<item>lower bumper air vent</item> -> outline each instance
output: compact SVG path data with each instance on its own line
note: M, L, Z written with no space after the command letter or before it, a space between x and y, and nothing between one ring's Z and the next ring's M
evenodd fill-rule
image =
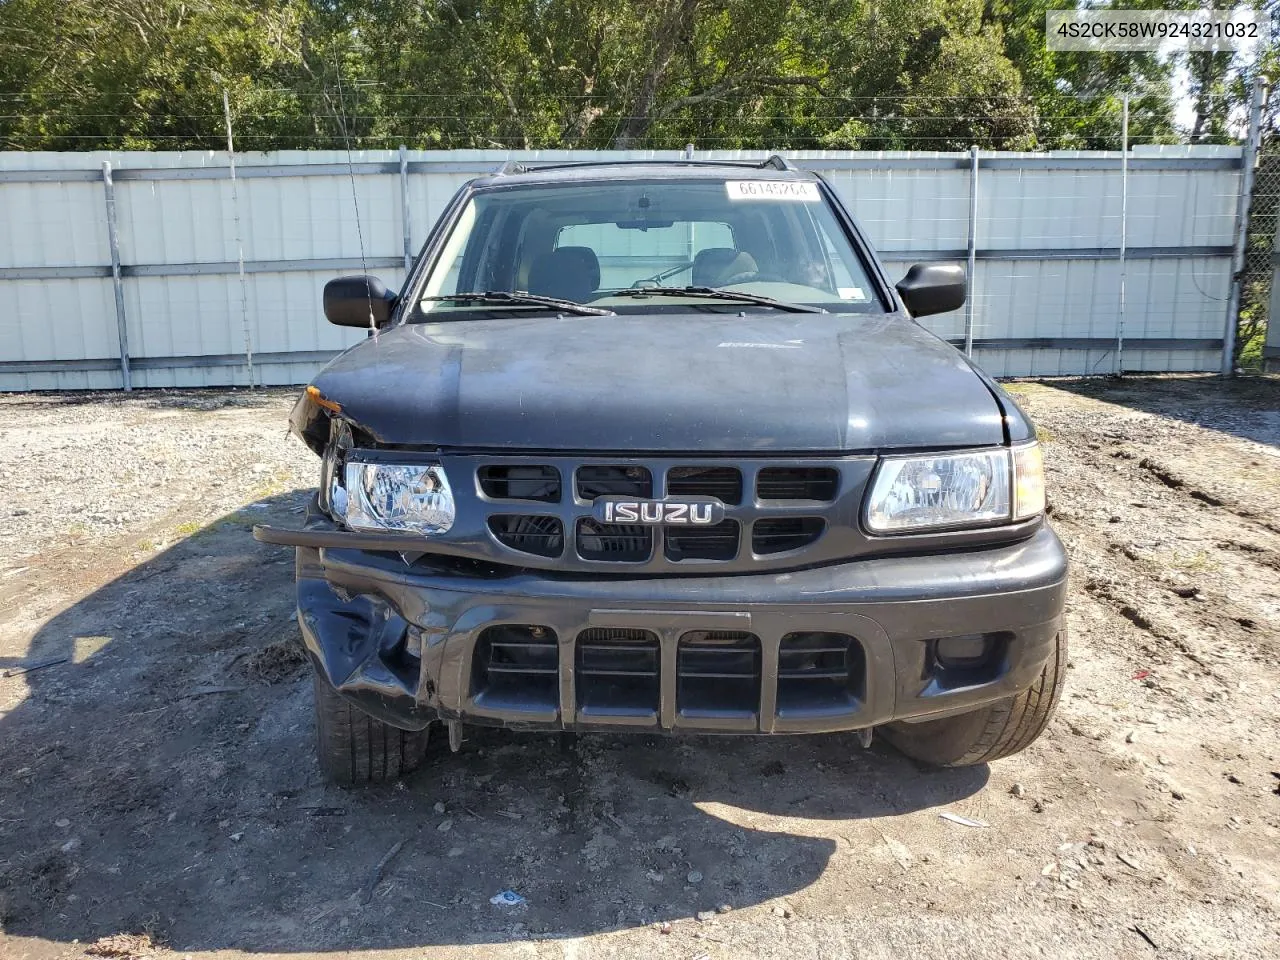
M536 625L503 625L489 626L480 634L473 653L472 670L472 695L476 703L488 707L533 710L556 709L559 704L558 678L559 674L557 635L550 628Z
M680 636L677 653L677 708L681 713L723 716L752 716L758 711L761 662L761 650L759 638L753 634L739 631L693 631Z
M575 643L576 693L578 708L582 716L632 716L656 719L659 702L660 682L660 650L658 636L650 631L634 629L592 628L579 633Z
M865 662L861 645L853 638L843 634L824 632L804 632L785 634L780 643L778 666L777 708L779 716L852 712L864 696Z

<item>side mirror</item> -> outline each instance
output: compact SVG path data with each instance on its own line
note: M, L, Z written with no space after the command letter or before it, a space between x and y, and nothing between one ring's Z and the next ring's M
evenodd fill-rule
M349 276L335 279L326 283L323 293L323 308L326 317L333 325L362 328L369 328L371 316L374 327L382 327L389 321L397 296L384 285L378 278L370 276Z
M910 314L917 317L952 311L962 306L966 300L967 284L965 269L957 264L925 264L919 263L912 265L904 277L895 287Z

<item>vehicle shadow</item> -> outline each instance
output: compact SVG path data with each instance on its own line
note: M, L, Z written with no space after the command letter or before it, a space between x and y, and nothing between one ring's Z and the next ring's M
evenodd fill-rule
M259 502L160 553L75 603L40 626L27 652L0 665L68 659L0 682L0 768L9 774L0 782L0 917L6 934L65 944L145 931L179 951L233 949L280 952L488 943L579 935L692 916L725 904L738 909L794 894L820 881L842 838L859 832L856 820L905 814L965 798L986 785L987 768L927 773L888 749L861 750L852 735L788 738L559 737L473 729L455 756L438 737L425 767L402 784L346 791L322 783L313 755L310 680L292 621L292 554L253 542L248 525L264 519L290 523L309 494L299 490ZM489 898L510 888L527 901L517 908L494 906Z
M1043 386L1193 424L1262 444L1276 446L1280 430L1280 376L1256 376L1227 379L1214 375L1148 376L1130 374L1123 377L1063 378L1043 381ZM1008 385L1016 392L1020 382L1014 381Z

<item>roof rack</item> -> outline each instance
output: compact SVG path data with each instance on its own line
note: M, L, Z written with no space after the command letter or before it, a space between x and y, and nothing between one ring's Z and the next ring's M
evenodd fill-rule
M697 159L686 156L669 159L624 160L610 159L527 163L509 159L493 172L493 176L507 176L558 169L591 167L596 166L635 165L718 166L765 170L770 169L786 172L794 172L799 169L787 159L777 154L773 154L761 161L718 159Z

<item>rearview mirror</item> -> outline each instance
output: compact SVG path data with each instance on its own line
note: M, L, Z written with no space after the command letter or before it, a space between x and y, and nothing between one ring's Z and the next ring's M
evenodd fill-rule
M912 266L895 287L910 314L917 317L947 312L957 309L964 304L967 292L967 281L964 267L957 264L927 264L917 263Z
M335 279L326 283L323 293L323 307L326 318L333 324L346 327L368 328L371 322L376 327L382 327L388 322L397 298L396 294L388 290L381 280L372 276L349 276Z

